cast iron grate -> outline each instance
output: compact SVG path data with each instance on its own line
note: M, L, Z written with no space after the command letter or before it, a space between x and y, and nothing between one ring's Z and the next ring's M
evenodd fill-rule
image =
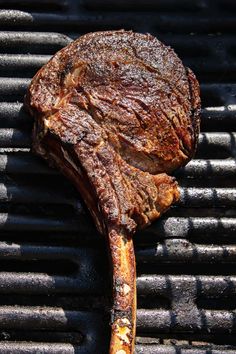
M103 29L124 28L152 32L166 43L174 47L186 64L193 68L201 82L203 106L202 115L202 131L196 158L177 174L181 185L181 203L146 231L136 235L136 246L138 281L138 294L137 353L226 354L236 353L236 243L235 239L236 225L236 135L235 131L236 99L235 33L236 29L235 2L227 0L161 1L147 0L114 1L102 0L66 1L57 0L43 1L0 1L0 72L0 268L0 353L79 353L106 353L108 343L109 284L104 241L97 234L89 217L74 190L65 179L30 153L31 137L31 123L22 108L22 101L27 86L34 73L59 49L84 32Z

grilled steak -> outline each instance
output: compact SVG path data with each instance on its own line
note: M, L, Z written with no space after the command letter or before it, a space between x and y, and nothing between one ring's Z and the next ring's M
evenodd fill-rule
M185 67L171 48L165 46L150 34L140 34L124 30L92 33L83 36L58 52L34 77L26 95L25 103L34 120L33 143L33 150L54 165L74 183L87 205L99 231L107 237L112 264L113 284L113 304L111 322L111 334L110 353L123 354L133 353L134 348L136 303L135 262L132 237L137 227L141 228L149 224L169 208L180 197L176 180L167 174L187 163L195 151L199 129L199 87L195 77L191 70Z

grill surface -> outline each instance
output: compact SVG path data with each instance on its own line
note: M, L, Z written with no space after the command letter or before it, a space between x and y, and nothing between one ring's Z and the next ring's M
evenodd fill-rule
M64 178L30 153L31 137L31 122L22 109L23 96L33 74L58 50L83 33L94 30L123 28L152 33L175 49L185 63L195 71L201 83L203 109L202 114L202 129L196 158L177 174L181 187L181 199L178 206L174 207L161 219L144 232L136 235L135 240L137 262L138 312L136 353L157 354L229 354L236 353L236 208L236 135L235 131L236 101L236 46L235 42L236 22L236 3L232 0L181 0L177 2L172 0L131 0L127 1L95 0L73 1L66 0L32 1L0 0L0 114L0 301L0 353L98 354L107 352L109 332L109 283L105 247L104 242L97 233L75 190Z

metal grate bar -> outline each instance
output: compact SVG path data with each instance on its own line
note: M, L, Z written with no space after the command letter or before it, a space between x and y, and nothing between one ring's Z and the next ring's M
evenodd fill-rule
M236 331L235 317L236 315L235 311L223 311L205 310L191 309L191 321L186 311L181 311L181 309L175 311L167 310L150 310L146 309L144 310L138 310L137 323L137 333L151 333L155 334L156 332L161 333L178 332L199 333L197 332L206 333L235 333Z
M25 54L32 53L41 55L45 53L46 54L54 53L72 41L70 38L62 34L56 33L50 33L50 35L46 32L28 32L0 31L0 42L1 54L5 53L10 54ZM15 12L7 11L8 15L10 15ZM0 20L3 12L0 11Z
M27 77L31 77L39 70L41 66L48 62L51 56L49 55L37 55L17 54L0 54L0 75L3 76L8 76Z
M82 352L78 347L71 344L57 343L40 343L34 342L36 343L18 342L0 342L0 352L3 354L58 354L71 354L80 353L82 354Z
M163 217L162 219L151 226L144 232L163 236L167 238L188 238L197 233L198 234L208 232L207 237L214 234L215 235L219 234L223 237L228 237L232 239L236 230L236 218L224 217L220 218L214 217ZM79 218L67 218L59 219L51 217L36 217L16 214L0 213L0 230L9 231L38 231L73 232L83 233L85 232L89 233L90 229L87 216L82 211Z
M26 148L30 148L31 146L31 138L29 129L23 131L19 129L13 128L1 128L0 131L0 147L8 148L9 147L22 148L20 147Z
M17 154L0 154L0 171L3 172L11 174L27 174L32 175L30 174L36 175L40 174L45 175L54 175L59 173L55 170L50 168L44 163L42 161L27 153L21 153ZM235 163L235 167L236 169L236 165Z
M143 249L137 249L137 261L141 263L146 263L151 264L156 263L158 264L163 262L171 263L169 262L178 263L207 263L211 264L220 263L236 263L236 245L214 245L198 244L192 243L182 239L170 240L167 239L164 243L159 243L154 247L147 247ZM199 271L200 273L201 269L200 267Z
M48 343L31 343L9 342L0 343L0 350L2 354L27 354L25 353L34 354L69 354L82 353L82 351L78 351L79 347L75 345L68 344ZM232 349L226 349L225 347L221 346L212 349L211 347L207 348L202 346L200 347L192 348L188 346L182 346L160 345L136 345L135 354L176 354L209 354L209 349L211 354L235 354L235 351Z
M43 203L48 204L67 204L72 206L77 207L78 198L76 198L76 192L72 189L73 193L70 193L67 189L62 191L61 187L54 186L49 183L45 186L45 183L41 184L37 181L34 185L30 185L30 183L25 184L9 185L0 183L0 203L7 202L15 203L34 204L39 204Z
M3 101L7 100L11 101L19 100L17 99L22 99L30 82L31 81L26 79L20 78L1 78L0 83L0 100Z
M121 12L96 12L88 14L82 11L79 15L66 14L66 15L47 13L30 13L14 10L2 10L0 13L1 30L20 28L34 29L45 28L52 30L59 27L64 29L64 31L73 30L87 31L92 30L123 28L130 29L130 24L132 20L132 29L149 28L152 23L152 29L158 31L159 33L164 32L185 33L189 31L200 33L212 33L220 31L226 33L230 33L234 32L235 24L235 16L230 13L226 14L222 13L220 18L203 14L196 16L196 13L185 16L182 13L175 16L168 14L160 14L156 13L154 17L152 12L147 12L144 17L140 12L127 13Z
M47 183L36 180L34 183L30 182L13 184L5 183L0 183L0 203L9 202L13 203L36 204L48 204L52 205L65 204L74 206L76 209L78 201L78 197L74 189L70 189L69 187L62 191L61 187L56 185L54 179L54 185L48 181ZM180 189L181 193L181 197L178 204L182 207L200 208L209 206L210 207L234 207L236 202L236 193L235 188L206 188L186 187Z
M78 338L84 337L82 341L81 346L77 348L77 352L80 354L97 352L99 350L105 350L107 344L104 338L106 331L103 324L104 319L102 314L82 311L65 311L61 308L33 307L17 307L3 306L0 307L1 319L1 329L10 329L29 330L34 329L63 331L64 330L70 331L71 330L76 330L78 334ZM61 348L64 348L63 343Z
M215 276L197 275L199 276L185 275L181 276L181 275L143 275L138 277L137 283L139 295L148 296L152 295L168 297L171 301L173 295L171 289L178 289L178 287L184 288L185 287L190 287L196 290L191 293L195 301L197 297L201 296L205 296L210 298L213 297L214 299L218 298L231 296L235 296L236 292L236 276ZM174 261L176 261L177 255ZM234 249L235 252L235 246Z
M200 275L196 276L186 275L140 275L137 280L138 296L163 296L172 301L173 295L171 289L178 288L182 290L186 287L192 287L196 290L192 293L195 300L200 296L204 296L212 300L212 306L214 306L214 300L220 298L226 299L230 296L235 296L236 292L236 276L226 276ZM81 278L79 279L78 275L68 276L49 275L44 273L0 272L1 287L0 294L7 294L12 291L16 294L59 294L67 293L76 294L89 294L92 290L94 295L101 295L104 291L101 285L104 277L101 273L101 269L97 269L94 274L100 278L100 285L95 281L88 286L82 283ZM94 265L87 272L92 278L95 269ZM178 261L176 256L169 259L174 262ZM85 264L84 269L87 268Z
M48 295L53 294L70 294L70 296L76 294L83 295L87 295L93 293L93 295L100 295L104 291L104 287L102 290L102 277L99 278L99 284L98 282L97 271L96 269L96 273L90 272L86 273L91 276L90 281L86 278L76 276L76 274L72 276L65 276L51 275L40 273L35 273L9 272L1 272L0 275L1 286L0 290L0 294L8 294L12 292L15 294L30 294L31 296L35 294L44 294ZM97 278L93 283L93 277ZM86 270L86 266L84 269Z
M181 188L181 195L179 205L186 207L196 207L200 208L209 206L210 207L223 207L225 206L230 207L234 207L236 204L236 192L235 188L201 188L189 187L187 188Z
M223 218L209 217L170 217L166 218L163 218L152 226L150 226L147 232L154 232L154 234L163 236L166 238L184 238L188 239L195 235L204 235L206 240L213 235L220 235L222 238L222 242L225 237L232 239L233 235L236 230L236 219L232 217L233 218L221 217Z
M138 354L192 354L210 354L208 353L215 354L235 354L235 350L231 349L226 349L224 346L216 348L200 346L195 348L187 345L185 346L175 345L177 346L169 345L138 345L137 344L135 353Z
M235 114L236 114L235 110L236 109L231 106L220 106L216 107L211 107L203 109L202 110L201 115L201 119L202 131L215 131L213 132L222 131L233 131L235 128Z
M100 333L105 331L103 325L99 334L97 324L102 322L103 315L94 312L64 310L56 307L28 307L0 306L1 316L1 329L28 330L34 328L34 330L40 329L47 330L75 330L81 333L87 333L87 337L94 335L96 339ZM193 310L191 314L194 319L192 324L186 317L186 313L164 310L148 310L139 309L137 313L137 328L138 334L142 333L171 332L175 330L182 331L186 331L191 333L195 332L222 333L234 333L236 329L235 324L235 311Z
M22 104L14 102L15 103L9 102L1 102L0 105L0 124L1 128L19 128L26 124L27 122L29 125L29 116L24 112Z
M236 172L236 163L235 159L233 159L217 160L219 159L211 160L196 159L191 161L190 162L186 167L179 171L178 170L178 175L184 176L205 178L215 177L219 177L221 176L225 178L228 177L234 177Z
M87 323L88 320L94 322L97 320L101 320L101 316L95 313L84 312L78 311L65 311L61 308L33 307L28 307L0 306L1 320L1 325L0 325L2 329L7 328L26 330L31 328L38 329L45 329L53 330L51 329L63 330L67 329L71 330L75 330L83 333L83 331L90 330Z

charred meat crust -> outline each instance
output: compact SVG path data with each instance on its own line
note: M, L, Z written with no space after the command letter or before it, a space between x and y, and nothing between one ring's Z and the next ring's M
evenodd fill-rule
M41 69L34 79L34 83L30 90L31 94L27 100L32 109L47 116L57 109L58 97L66 95L67 85L75 87L73 100L79 101L78 95L83 97L83 102L80 102L80 106L93 111L93 117L103 122L103 128L106 129L105 120L109 126L109 138L112 143L126 161L143 170L154 174L172 171L185 163L192 155L195 140L191 130L192 124L192 109L190 78L181 62L172 49L167 47L150 35L137 34L130 31L109 31L105 33L100 32L84 35L56 54L47 65L49 70ZM196 84L196 80L191 78L191 82ZM75 93L82 91L81 95ZM78 82L78 76L82 82ZM161 130L156 128L162 126Z
M165 46L151 35L122 30L92 33L83 36L58 52L34 77L25 98L25 105L35 121L33 135L34 151L60 169L72 182L81 194L89 209L99 231L106 236L111 260L113 279L113 306L112 313L110 354L124 353L131 354L134 350L136 310L135 261L132 236L137 228L145 227L167 210L179 197L178 185L174 178L166 174L188 162L195 152L199 130L199 117L200 103L198 82L190 69L186 69L172 49Z

